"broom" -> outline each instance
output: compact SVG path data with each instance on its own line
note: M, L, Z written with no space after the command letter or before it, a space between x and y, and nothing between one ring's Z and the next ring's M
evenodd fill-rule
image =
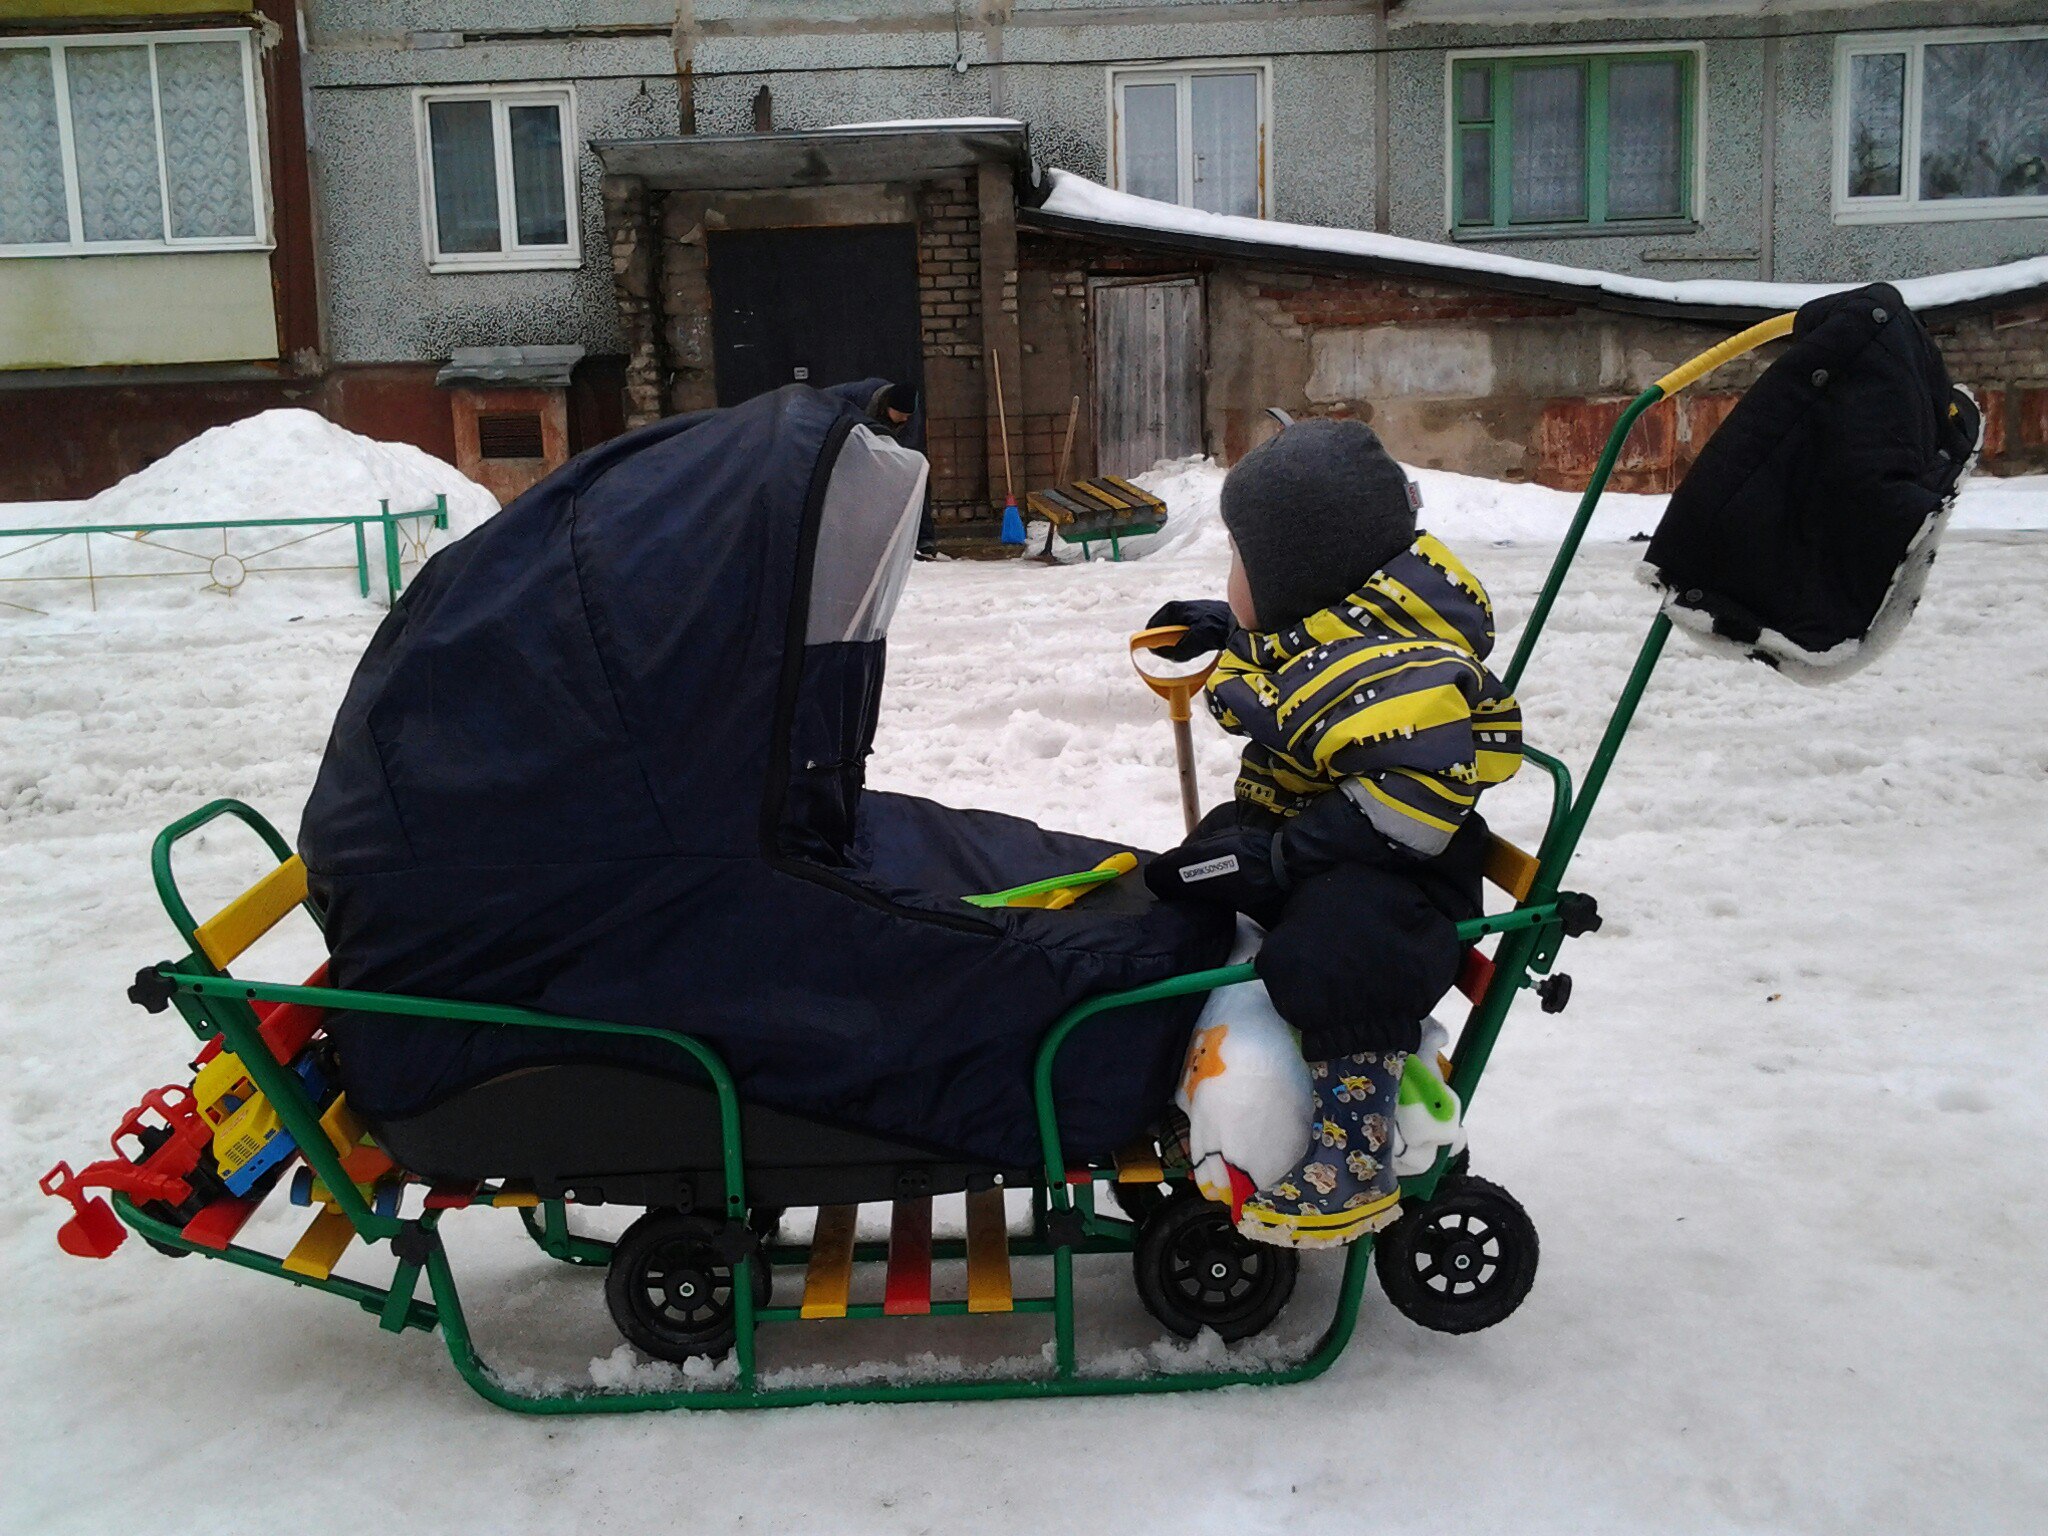
M1002 516L1001 541L1004 545L1021 546L1027 541L1022 518L1014 491L999 352L991 350L990 355L997 401L1005 472L1006 500Z

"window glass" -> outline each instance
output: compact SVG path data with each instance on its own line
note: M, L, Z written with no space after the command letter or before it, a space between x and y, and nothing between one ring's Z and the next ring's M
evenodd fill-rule
M1490 224L1493 220L1492 177L1492 135L1489 129L1467 129L1461 134L1459 164L1460 186L1460 220L1465 223Z
M1850 121L1848 189L1850 197L1897 196L1902 192L1904 104L1907 56L1903 53L1857 55L1850 61Z
M1607 73L1608 145L1607 213L1610 219L1675 216L1683 209L1680 190L1683 98L1681 65L1677 60L1613 61Z
M814 552L805 644L874 641L885 636L912 562L927 470L925 456L857 425L843 443L826 490Z
M1458 89L1458 117L1464 121L1485 121L1491 119L1491 69L1485 66L1465 66L1460 69Z
M1169 82L1130 84L1123 89L1123 189L1139 196L1170 202L1179 202L1179 157L1176 84Z
M1992 198L2048 195L2048 38L1948 44L1930 43L1924 48L1919 166L1921 199Z
M1193 140L1192 206L1211 212L1257 217L1260 211L1259 164L1259 79L1254 72L1195 75L1190 82L1191 135Z
M164 233L149 55L147 46L73 47L66 50L71 115L84 238L88 242L163 241Z
M438 249L444 253L498 252L501 248L492 102L485 98L431 101L428 108L434 206Z
M1585 69L1577 63L1515 68L1511 75L1512 217L1516 222L1557 222L1586 218Z
M69 240L69 224L51 55L42 48L0 48L0 245L62 243Z
M568 243L566 196L563 175L561 109L552 105L512 105L508 110L518 245L563 245Z
M253 237L255 228L241 50L230 42L161 43L156 50L166 178L170 195L173 238Z

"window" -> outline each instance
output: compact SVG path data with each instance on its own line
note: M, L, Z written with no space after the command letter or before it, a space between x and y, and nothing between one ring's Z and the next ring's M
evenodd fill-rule
M0 256L38 256L258 247L268 243L257 156L260 138L248 31L195 30L160 34L81 35L59 39L0 39Z
M574 97L567 87L420 92L417 96L425 237L429 267L436 272L527 267L573 267L580 264Z
M1452 60L1449 165L1453 228L1476 233L1529 229L1551 232L1692 219L1696 176L1698 53L1616 50L1584 55L1466 56Z
M1845 39L1838 52L1835 208L1843 222L2019 216L2048 217L2048 28Z
M1112 70L1110 76L1114 182L1122 191L1217 213L1262 217L1265 213L1266 121L1269 92L1266 66L1236 63L1185 70Z

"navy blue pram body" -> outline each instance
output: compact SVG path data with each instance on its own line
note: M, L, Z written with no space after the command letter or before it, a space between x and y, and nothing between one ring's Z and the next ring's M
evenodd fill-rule
M958 898L1092 865L1117 845L1045 831L1021 819L862 790L880 699L887 622L907 568L923 489L923 459L869 431L858 407L839 395L793 386L727 410L667 419L583 455L428 563L375 636L346 695L301 827L300 844L342 987L524 1005L559 1014L691 1031L722 1053L746 1101L993 1167L1027 1167L1039 1158L1030 1073L1039 1039L1062 1010L1087 996L1222 962L1228 921L1200 907L1154 905L1137 880L1120 881L1063 912L972 908ZM371 1118L410 1115L511 1071L590 1059L689 1078L681 1051L645 1040L359 1015L331 1023L350 1100ZM1166 1105L1199 997L1113 1012L1083 1026L1061 1058L1057 1098L1069 1152L1097 1156L1132 1138Z

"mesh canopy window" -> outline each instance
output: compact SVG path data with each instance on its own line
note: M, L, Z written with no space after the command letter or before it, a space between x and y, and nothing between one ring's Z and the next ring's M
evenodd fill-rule
M814 557L806 633L806 645L872 641L885 636L912 562L928 467L925 456L857 425L843 443L826 491Z

